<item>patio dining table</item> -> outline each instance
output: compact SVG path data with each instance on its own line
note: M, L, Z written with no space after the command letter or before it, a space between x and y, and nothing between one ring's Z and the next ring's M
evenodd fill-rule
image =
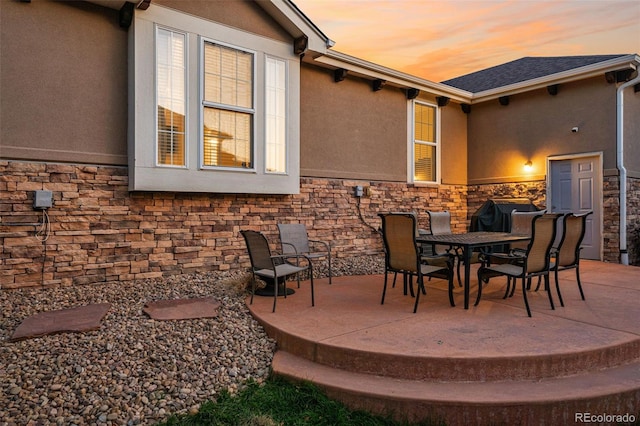
M532 236L521 234L514 234L506 232L468 232L459 234L442 234L438 235L424 234L419 235L416 239L417 243L428 244L448 245L453 248L458 248L462 250L462 259L465 267L464 290L464 309L468 309L469 305L470 279L470 267L473 250L478 248L489 247L500 244L507 244L513 242L530 240Z

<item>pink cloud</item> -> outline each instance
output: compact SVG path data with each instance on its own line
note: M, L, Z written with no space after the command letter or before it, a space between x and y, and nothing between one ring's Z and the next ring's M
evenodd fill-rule
M294 0L311 20L336 42L335 50L434 81L439 81L527 56L552 56L594 54L640 53L640 2L630 1L516 1L452 0L447 1L383 0Z

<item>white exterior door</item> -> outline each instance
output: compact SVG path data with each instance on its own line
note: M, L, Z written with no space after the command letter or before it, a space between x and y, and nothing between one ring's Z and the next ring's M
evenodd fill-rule
M601 260L602 243L601 220L602 181L601 155L592 156L549 158L550 194L548 209L555 213L567 213L572 212L576 214L585 213L589 211L593 212L587 219L585 236L582 245L581 258Z

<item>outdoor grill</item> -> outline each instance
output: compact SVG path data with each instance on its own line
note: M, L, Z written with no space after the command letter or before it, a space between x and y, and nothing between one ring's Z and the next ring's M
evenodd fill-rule
M540 210L528 199L524 198L503 198L499 199L489 199L472 215L470 228L470 232L479 231L510 232L511 224L511 213L514 209L518 211L527 212L531 212Z

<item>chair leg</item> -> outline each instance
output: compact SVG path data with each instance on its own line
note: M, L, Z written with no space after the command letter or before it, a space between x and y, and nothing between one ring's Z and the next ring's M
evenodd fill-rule
M419 303L420 294L424 292L426 295L426 291L424 288L424 282L422 274L418 274L417 280L417 284L418 288L417 288L415 300L413 313L417 312L418 303Z
M457 270L458 286L461 287L462 287L461 275L460 270L461 272L461 263L462 263L460 258L458 258L457 266Z
M274 278L274 299L272 312L275 312L277 299L278 295L278 290L279 286L277 274ZM285 289L285 297L286 295L286 287Z
M538 277L538 282L536 287L535 289L536 293L538 291L541 284L541 276ZM530 285L529 286L530 288Z
M527 293L526 284L527 279L524 276L522 279L522 290L524 302L527 312L528 316L531 317L531 313L527 297Z
M507 298L512 296L513 294L514 293L509 294L511 289L511 283L512 279L509 275L507 278L507 285L503 299L507 299ZM514 287L515 285L515 278L514 280Z
M579 265L580 264L576 265L576 276L578 287L580 292L581 298L584 302L585 298L581 284L580 276L579 271Z
M329 284L332 284L332 276L331 259L331 255L329 250L328 255L328 268L329 280Z
M453 295L453 291L454 287L453 279L454 279L452 270L449 271L448 288L450 305L455 308L455 303Z
M484 272L482 267L480 267L477 274L478 276L478 288L476 300L474 304L474 307L478 305L481 298L482 290L482 285L483 275L482 277L483 272Z
M252 271L252 288L251 292L250 305L251 303L252 305L255 292L256 282L255 273L254 275Z
M387 271L385 271L384 285L382 294L381 305L384 304L385 297L387 285L388 275Z
M517 286L517 279L514 277L512 277L513 281L513 283L511 287L511 291L509 297L513 297L514 293L515 295L515 290Z
M408 286L409 290L411 297L415 297L415 292L414 292L412 276L411 274L403 273L404 286L405 290L405 295L407 295L406 290Z
M559 285L558 269L556 267L554 270L554 274L556 290L559 300L560 306L563 307L564 307L563 299L561 293Z
M548 295L549 300L550 304L552 310L555 310L554 302L553 302L551 289L550 288L550 278L548 273L544 275L545 285L545 289Z
M310 281L311 291L311 295L312 307L315 306L314 293L314 285L313 274L311 270L310 273L311 277Z

